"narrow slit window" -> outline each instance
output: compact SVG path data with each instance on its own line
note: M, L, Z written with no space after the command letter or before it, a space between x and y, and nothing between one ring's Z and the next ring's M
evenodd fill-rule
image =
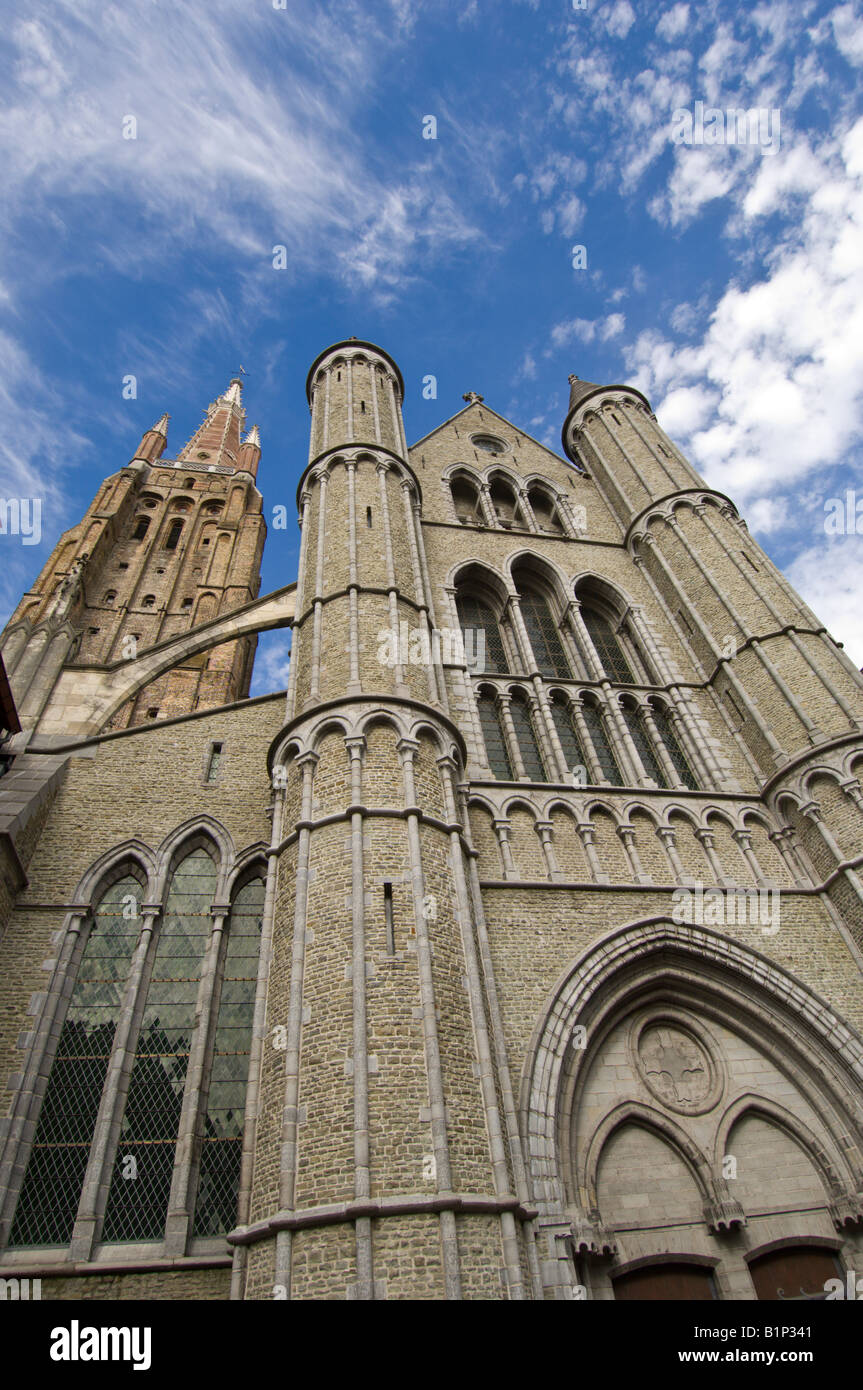
M384 894L384 907L387 953L391 956L395 955L395 940L393 906L393 886L391 882L384 882L383 886Z
M223 745L221 742L214 742L211 745L207 763L206 778L206 782L213 782L216 780L222 757Z
M367 528L372 529L372 509L370 505L366 509L366 520Z

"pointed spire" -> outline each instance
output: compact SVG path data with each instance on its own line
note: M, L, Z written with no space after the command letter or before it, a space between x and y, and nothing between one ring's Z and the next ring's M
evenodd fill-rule
M250 474L252 478L256 478L258 465L261 455L261 446L258 425L253 425L243 441L239 451L238 468Z
M168 425L170 416L165 412L152 428L143 435L141 442L133 460L142 460L146 462L153 462L161 456L167 444Z
M583 380L574 374L571 374L568 379L570 386L570 394L569 409L572 410L580 401L599 388L596 383Z
M226 391L209 405L204 420L177 456L177 462L206 462L210 465L236 466L240 445L240 432L245 422L245 412L242 401L242 380L237 376L232 379Z

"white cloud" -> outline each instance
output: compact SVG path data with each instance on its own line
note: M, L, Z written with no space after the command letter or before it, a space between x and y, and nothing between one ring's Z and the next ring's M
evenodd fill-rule
M776 500L818 469L844 462L850 447L863 436L863 242L858 231L863 220L863 118L838 144L829 136L813 153L783 152L778 173L762 168L743 211L747 228L757 220L744 214L747 205L765 217L794 197L801 203L798 218L789 222L784 239L774 246L761 276L746 288L732 283L721 296L701 342L679 347L654 332L643 333L627 356L637 380L710 483L751 507ZM685 309L678 305L679 323L689 320Z
M615 38L625 38L635 21L635 12L627 0L616 0L615 4L602 10L601 15L608 33Z
M387 293L397 284L419 235L427 256L439 257L471 236L467 220L441 187L434 169L422 166L429 152L418 137L415 166L402 162L392 174L372 169L357 117L368 90L392 49L410 35L415 7L406 0L393 0L389 25L355 0L346 0L332 13L324 7L265 9L252 17L227 0L213 0L205 6L115 6L96 0L45 8L35 21L17 0L22 19L10 22L16 62L0 121L7 217L46 215L67 200L85 200L98 249L127 271L142 254L157 259L179 238L224 245L250 258L269 259L274 243L289 247L289 273L299 276L310 267L341 264L346 279L365 288L378 281ZM133 251L113 234L112 214L118 200L138 210L148 229ZM290 81L275 82L261 58L290 52ZM126 115L137 120L137 139L122 138Z
M863 21L855 11L855 6L849 3L840 6L831 13L829 17L832 24L838 48L848 62L854 65L863 65Z
M568 236L574 234L583 221L585 210L585 206L579 198L573 194L568 197L558 208L558 214L561 232Z
M804 599L837 639L843 641L848 654L859 668L863 663L863 635L860 624L860 596L863 591L863 535L851 535L832 539L826 538L803 550L786 569L787 577Z
M286 688L289 674L291 637L277 630L260 634L256 651L253 676L250 692L251 696L261 695Z
M679 37L686 29L689 23L690 12L688 3L677 3L669 10L664 13L656 26L656 34L661 38L669 42Z

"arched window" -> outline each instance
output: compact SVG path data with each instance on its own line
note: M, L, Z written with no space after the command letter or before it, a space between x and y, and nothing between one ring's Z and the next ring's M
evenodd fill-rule
M174 550L177 546L184 524L182 520L176 519L171 524L165 543L165 549L170 550Z
M517 588L520 600L520 607L538 670L545 677L568 679L572 678L572 672L564 650L559 631L549 606L544 597L532 589L528 589L519 584Z
M549 495L542 488L536 488L529 491L528 498L536 520L541 531L560 535L564 533L560 522L555 504Z
M589 765L579 737L574 726L569 706L560 695L552 697L551 706L553 720L569 771L579 767L585 768L585 779L589 780Z
M526 699L518 692L512 698L510 708L519 750L528 780L535 782L543 782L548 781L531 713Z
M132 540L141 540L146 536L150 522L148 517L138 517L132 535Z
M142 608L151 608L155 606L156 599L154 594L148 594L143 597L142 602Z
M264 900L264 881L257 877L245 885L234 897L229 925L203 1130L198 1189L193 1230L196 1235L215 1235L229 1231L236 1222L247 1086Z
M582 700L583 715L598 760L605 779L611 784L617 786L624 785L618 764L606 734L604 722L598 708L592 701Z
M117 592L114 590L109 590L104 594L103 601L106 606L113 606L117 596Z
M64 1245L71 1239L120 1011L123 993L140 927L140 918L135 905L143 898L143 890L137 879L129 875L114 883L103 895L94 914L42 1103L26 1173L17 1206L9 1242L14 1246Z
M603 669L611 681L633 683L636 679L616 633L607 617L596 609L588 605L582 607L582 615L595 650Z
M651 701L651 707L658 732L674 767L683 785L692 790L698 790L698 785L687 758L678 741L668 712L663 705Z
M195 1020L202 963L211 928L210 908L216 888L216 866L206 851L198 848L184 858L174 870L158 941L124 1111L102 1235L105 1241L144 1241L162 1238L167 1214L185 1084Z
M657 786L664 789L668 787L668 782L647 735L638 711L627 703L623 705L623 715L645 773L654 780Z
M497 618L490 606L482 600L467 594L457 596L457 608L466 654L470 661L471 654L474 658L472 666L478 673L485 672L503 674L508 671L508 664ZM479 659L483 654L480 643L484 643L484 666Z
M510 485L501 478L495 478L490 487L490 495L499 525L507 529L518 524L517 505L515 494Z
M513 774L494 694L485 690L480 696L477 703L482 731L489 765L494 776L498 779L508 781L513 780Z
M470 480L462 476L458 476L452 480L451 493L456 513L461 524L478 524L482 519L482 514L480 508L478 491Z

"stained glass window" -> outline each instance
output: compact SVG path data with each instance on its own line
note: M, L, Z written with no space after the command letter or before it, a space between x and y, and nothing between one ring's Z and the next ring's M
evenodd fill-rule
M554 698L551 703L552 716L569 772L578 767L583 767L585 780L590 780L589 765L579 738L574 727L570 712L565 702L559 698Z
M635 710L627 706L623 711L626 723L645 771L661 788L668 788L668 782L645 731L641 718Z
M210 908L216 885L216 867L208 854L202 849L193 851L175 868L158 942L126 1101L102 1235L105 1241L154 1240L162 1238L166 1219L187 1069L195 1023L196 1007L202 963L211 928Z
M458 613L469 668L479 674L483 671L498 674L507 673L508 665L498 622L493 611L485 602L466 594L457 598ZM484 642L484 653L481 649L480 633ZM479 660L483 656L484 666Z
M548 781L535 731L532 716L526 702L518 697L513 697L511 704L511 712L519 749L528 780L535 782Z
M607 736L603 720L598 709L592 702L584 701L582 707L584 718L604 777L610 784L619 786L623 784L621 773Z
M546 677L569 679L572 675L563 647L558 629L548 604L542 596L531 591L519 588L520 606L538 670Z
M236 1224L245 1109L264 898L264 882L257 878L242 888L233 901L227 940L204 1125L194 1231L196 1235L214 1235L226 1232Z
M672 722L664 708L658 704L651 707L659 734L683 785L692 790L698 790L698 785L685 754L680 746L673 728Z
M482 694L478 701L478 710L490 768L495 777L502 780L513 780L513 773L494 697L489 694Z
M13 1246L64 1245L71 1239L114 1039L124 989L141 924L138 907L144 892L136 879L130 875L116 882L103 896L94 915L42 1103L24 1183L18 1201L10 1242Z
M602 667L606 674L612 681L619 682L633 683L635 678L616 634L607 618L592 608L586 607L581 611L584 621Z

